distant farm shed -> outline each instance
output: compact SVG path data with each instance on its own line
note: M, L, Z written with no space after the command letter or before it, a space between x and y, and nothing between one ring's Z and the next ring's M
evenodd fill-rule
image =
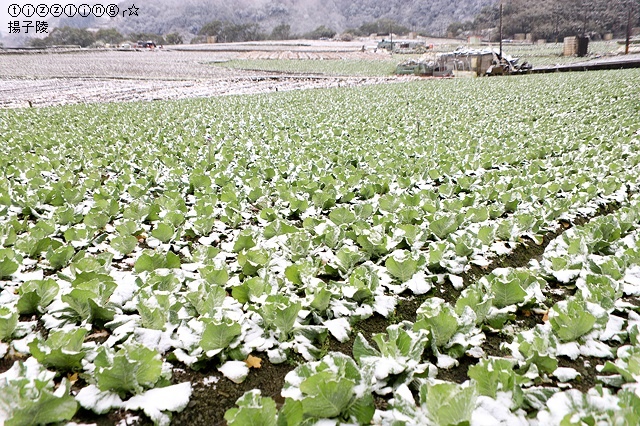
M526 64L521 67L516 64L518 60L505 55L500 56L499 52L491 49L474 49L460 48L452 52L435 54L428 54L419 60L410 60L399 64L396 69L396 74L412 74L424 76L446 77L459 76L471 77L489 75L497 75L528 71L530 67Z
M421 53L425 52L428 48L424 41L410 40L395 40L392 42L388 40L383 39L382 41L378 42L377 47L379 49L384 49L389 50L395 53Z

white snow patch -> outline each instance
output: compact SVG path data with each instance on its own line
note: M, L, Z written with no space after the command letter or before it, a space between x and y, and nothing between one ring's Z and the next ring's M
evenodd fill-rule
M375 367L374 374L377 380L383 380L391 374L397 374L401 373L405 369L396 359L389 357L381 357L383 358L373 357Z
M618 398L605 389L603 396L598 395L595 389L591 389L586 396L578 390L573 389L567 391L556 393L547 401L547 410L541 411L536 415L540 425L559 425L566 415L571 413L575 413L581 416L585 415L592 410L603 412L607 410L618 410Z
M581 355L585 356L589 356L601 358L613 358L612 349L606 344L602 342L593 340L592 339L587 341L584 345L580 346L580 351Z
M491 263L490 261L483 257L481 257L479 256L474 258L469 262L481 267L486 267L490 265Z
M557 377L560 382L567 382L573 380L581 374L578 371L572 368L564 367L558 367L553 373L554 376Z
M448 277L451 283L456 290L460 290L462 289L464 285L463 278L459 276L450 274Z
M602 341L606 341L611 339L621 333L624 326L625 320L622 318L614 315L610 315L605 330L601 334L599 338Z
M625 275L623 279L623 290L626 295L640 295L640 266L636 265L631 267L626 270Z
M191 319L187 324L179 326L176 333L178 339L182 344L182 348L193 348L197 346L200 341L201 337L200 337L204 329L203 323L195 319Z
M192 391L191 382L184 382L182 383L162 388L157 388L151 389L140 395L135 396L130 399L124 404L124 408L130 410L137 410L142 409L147 416L156 424L163 426L169 425L170 421L170 417L162 412L165 411L182 411L188 404Z
M490 246L490 250L498 255L505 255L510 253L511 249L506 246L504 242L495 242Z
M290 387L281 391L281 396L284 398L290 398L294 400L301 400L303 399L303 395L298 386L292 386Z
M391 277L387 272L385 267L377 265L371 264L372 270L373 268L378 276L380 285L386 287L390 286L392 282L393 281Z
M580 354L580 348L577 342L569 342L567 343L558 343L556 351L557 355L564 355L568 357L573 360L577 359Z
M349 321L345 318L338 318L336 319L328 320L323 323L329 331L338 341L343 342L347 341L349 339L349 335L351 328Z
M198 361L198 357L190 355L187 353L182 349L177 349L173 352L179 362L182 362L187 365L192 365Z
M139 325L139 315L115 315L114 320L107 324L110 325L114 325L119 324L105 342L104 345L111 347L123 340L135 331Z
M351 315L351 311L345 304L343 300L333 299L332 299L330 303L330 307L334 315L334 316L338 316L342 317L345 316L349 316Z
M219 377L215 376L208 376L210 377L206 377L202 380L202 384L205 386L209 386L209 385L217 383L219 381Z
M345 286L340 290L342 290L342 294L347 298L352 298L354 294L358 291L358 288L354 286Z
M19 321L16 326L13 333L13 338L19 338L25 336L30 333L33 333L37 325L37 321Z
M136 276L129 272L125 272L113 270L109 273L114 279L117 284L117 286L112 295L110 296L109 301L118 306L122 307L124 303L132 299L139 288L136 282Z
M357 318L363 319L368 318L373 315L374 312L372 307L369 305L359 305L353 312L353 313L352 317Z
M263 336L264 331L260 327L256 326L257 327L249 329L243 339L246 343L246 347L254 349L257 348L263 348L267 342L267 340Z
M376 295L374 298L374 303L373 307L374 311L385 317L395 310L396 303L397 303L396 299L392 296L380 295Z
M326 419L322 419L314 423L314 426L334 426L338 425L337 420Z
M298 313L298 318L300 318L302 320L306 319L311 313L311 311L306 309L301 309Z
M177 342L171 338L172 330L165 331L152 329L136 328L134 332L136 340L149 349L156 350L162 354L170 350L173 346L177 346Z
M17 285L8 281L0 281L1 285L4 287L4 291L0 291L0 306L8 306L12 305L17 302L19 298L18 294L16 290Z
M432 287L431 282L427 280L426 275L423 271L419 271L413 275L405 284L414 294L418 295L427 293Z
M399 386L394 394L394 398L398 398L411 403L415 404L415 400L411 391L406 384L401 384L403 385Z
M597 318L600 318L604 317L608 315L606 310L596 303L586 302L586 306L587 310Z
M23 282L34 280L44 280L44 273L43 269L39 269L29 272L20 272L20 270L16 271L12 276L14 277L14 281Z
M466 351L466 354L472 357L477 358L479 359L484 357L485 353L483 349L479 346L475 346Z
M286 355L284 351L280 349L271 349L266 351L269 358L269 361L273 364L279 364L283 362L287 359Z
M629 312L628 319L628 328L635 324L636 325L640 326L640 314L633 312L635 311L630 310Z
M119 421L116 425L117 426L128 426L133 424L137 424L140 419L140 416L132 415L127 415L127 416Z
M122 405L122 401L118 394L110 391L100 391L96 385L89 385L79 391L75 398L77 401L83 408L91 410L98 414L103 414L109 411L113 408L120 408Z
M485 396L479 396L476 401L476 407L471 416L471 426L492 426L496 425L513 426L524 426L529 425L522 410L519 410L515 413L511 412L510 408L513 404L513 400L511 392L498 392L495 399Z
M4 358L4 357L8 351L9 347L8 344L1 342L0 343L0 359Z
M181 264L181 269L188 272L196 272L199 268L203 266L203 264L201 263L183 263L185 264ZM201 239L204 238L203 236Z
M241 383L245 380L249 373L249 369L245 362L241 361L228 361L217 369L227 378L235 383Z
M22 339L17 340L13 340L12 344L15 351L21 353L25 354L29 354L30 352L30 348L29 350L28 344L35 340L35 339L39 336L35 333L29 335Z
M580 270L568 269L567 270L555 271L552 272L553 276L557 279L557 281L564 283L569 283L577 277L579 276L580 272Z
M449 369L454 367L458 365L458 361L454 358L448 355L444 354L440 354L437 358L437 367L440 368L445 369Z
M460 274L464 272L466 268L467 264L467 259L464 257L456 257L452 259L446 258L449 254L449 252L447 252L444 259L440 261L441 266L445 268L452 274Z

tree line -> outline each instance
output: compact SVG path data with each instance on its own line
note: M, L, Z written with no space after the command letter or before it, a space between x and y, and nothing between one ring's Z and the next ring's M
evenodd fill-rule
M337 34L335 30L322 24L312 31L301 34L297 34L291 31L291 26L285 22L276 26L269 32L263 31L257 23L235 23L227 21L213 20L203 25L198 31L196 36L191 39L191 43L206 43L208 37L215 37L217 42L242 42L249 41L272 40L309 39L313 40L334 38ZM31 46L38 47L43 47L59 45L78 45L82 47L98 46L107 44L117 45L125 41L151 40L159 45L184 43L183 37L177 32L161 35L151 33L139 32L130 33L126 36L114 28L102 29L95 31L69 26L63 26L52 30L46 38L35 38L30 41ZM397 34L404 34L410 32L409 28L391 19L378 19L380 20L363 23L360 27L344 30L343 38L358 36L368 36L373 33L383 35L393 32Z
M287 40L304 38L305 39L314 39L333 38L337 32L323 25L310 32L303 34L296 34L292 32L290 24L282 23L274 27L271 32L262 31L259 25L254 23L237 24L227 21L214 20L203 25L196 36L191 40L191 44L207 42L207 37L214 37L218 43L269 40Z
M335 37L337 33L331 28L322 24L312 31L301 34L292 33L290 24L282 23L274 27L270 33L261 31L259 25L254 23L248 24L236 24L226 21L215 20L204 24L198 33L197 42L204 41L202 37L216 37L218 42L240 42L245 41L268 40L309 39L329 39ZM391 31L398 34L402 34L410 32L409 28L391 19L380 19L376 21L362 23L360 27L345 30L343 34L349 34L353 36L368 36L373 33L378 34L387 34Z
M130 33L127 37L114 28L102 29L95 31L90 31L86 29L67 26L62 27L54 28L45 38L34 38L30 40L30 45L34 47L42 47L66 45L78 45L82 47L98 46L108 44L113 45L117 45L127 40L135 42L141 40L145 41L150 40L154 41L157 45L170 44L183 44L182 36L178 33L170 33L163 36L155 34L142 32L134 33Z
M183 37L177 32L164 35L142 32L136 32L125 35L113 28L91 31L86 29L69 26L65 26L52 29L45 38L32 38L29 43L32 47L42 47L68 45L75 45L83 47L99 46L107 44L116 45L128 40L134 42L141 40L145 41L152 40L158 45L171 44L184 44ZM191 43L203 43L207 41L207 37L215 37L217 42L238 42L264 40L283 40L301 38L314 39L331 38L337 35L335 31L325 26L320 26L313 31L302 35L297 35L292 33L288 24L277 25L270 33L262 32L257 24L237 24L216 20L205 24L199 31L197 36L191 39Z
M534 39L561 40L566 36L587 35L597 38L610 32L615 37L623 37L626 33L628 17L631 11L631 26L636 27L640 25L640 0L507 0L502 2L503 6L503 38L513 38L516 33L530 33ZM491 29L492 38L496 40L499 36L497 31L500 15L499 2L493 5L484 7L474 19L469 21L452 23L448 28L448 33L458 36L468 33L485 31Z

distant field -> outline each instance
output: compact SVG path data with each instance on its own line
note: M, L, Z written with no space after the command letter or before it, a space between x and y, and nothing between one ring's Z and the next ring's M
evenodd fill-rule
M253 65L258 71L211 65L212 61L232 61L242 53L226 51L216 52L199 50L187 51L124 51L88 50L65 53L5 54L0 56L0 107L18 108L31 106L38 107L64 104L178 99L236 94L249 94L326 87L365 85L398 80L392 74L395 64L391 61L357 61L353 62L315 61L327 62L324 76L310 77L300 72L286 71L287 67L294 70L294 64L309 72L319 65L310 61L300 61L291 64L285 61L276 61L274 66L260 70L258 65ZM334 67L334 73L329 73L329 67ZM348 56L353 53L347 52L339 55ZM279 72L278 66L285 69Z
M179 46L183 50L139 51L87 50L62 53L2 54L0 61L0 107L16 108L31 105L36 107L62 104L148 100L162 100L250 93L261 93L312 88L363 85L400 80L393 75L397 63L409 58L418 58L422 55L393 55L380 51L374 52L376 43L372 40L351 43L294 41L287 43L258 43ZM572 63L604 55L614 54L620 47L616 42L595 42L590 45L590 56L586 58L561 57L562 45L553 43L542 45L504 44L504 52L536 66ZM434 52L445 52L453 50L462 45L454 40L434 40ZM364 43L366 52L360 51Z
M420 54L373 55L369 52L360 56L357 52L343 54L339 57L323 58L321 53L312 53L313 58L305 58L302 54L294 52L293 57L286 57L285 52L267 54L260 52L250 52L239 58L223 62L213 63L216 67L223 68L250 71L263 71L267 72L362 76L383 76L392 74L397 64L402 61L411 58L421 58ZM563 47L562 43L549 43L542 45L530 45L507 43L503 44L503 51L510 56L520 58L521 63L526 61L535 66L575 63L607 55L615 55L620 47L617 42L594 42L590 44L589 55L584 58L562 56ZM453 51L464 43L435 44L434 49L436 53ZM498 45L494 43L493 48L498 49ZM487 48L490 46L483 46L477 48Z
M216 63L215 65L222 68L285 73L290 73L319 74L341 76L381 76L390 75L394 73L397 64L403 55L390 57L378 60L346 59L324 60L309 60L302 59L298 60L282 59L239 59L221 63Z
M522 58L535 66L539 66L561 64L567 64L577 62L581 62L598 57L617 54L620 47L615 41L610 41L590 42L589 47L588 56L583 58L574 56L562 56L563 48L563 42L556 43L547 43L543 45L529 45L507 44L503 46L504 51L512 56Z

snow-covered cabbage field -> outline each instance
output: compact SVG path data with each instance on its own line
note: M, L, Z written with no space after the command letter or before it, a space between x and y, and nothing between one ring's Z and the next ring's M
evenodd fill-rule
M235 64L242 68L254 66L252 61L232 61L242 54L237 51L209 52L195 51L112 51L89 50L55 54L0 54L0 108L15 108L53 106L84 103L122 102L172 100L200 97L214 97L222 95L252 94L318 88L347 87L408 80L392 75L396 61L382 55L372 56L379 61L357 59L360 53L347 53L343 59L324 61L311 60L287 61L274 60L272 66L253 71L227 68ZM283 64L288 64L283 70Z
M210 401L230 425L366 424L405 425L637 424L640 418L640 207L640 70L628 70L465 80L444 80L167 102L85 105L0 111L0 421L8 425L93 421L118 411L123 420L167 424L199 406L190 402L198 389L211 386ZM232 406L221 406L214 387L222 382L236 386L264 372L264 364L290 366L280 392L269 394L253 388ZM397 308L412 301L417 306L410 321ZM181 380L192 372L210 371L205 381ZM364 324L382 318L385 326L374 334Z

